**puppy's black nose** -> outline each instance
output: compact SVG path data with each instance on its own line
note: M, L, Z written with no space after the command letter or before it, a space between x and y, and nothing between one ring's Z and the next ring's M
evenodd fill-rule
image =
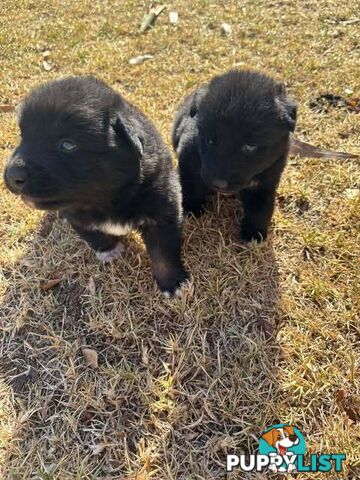
M211 183L212 183L213 187L214 187L221 190L227 190L229 185L227 181L215 178L216 179L213 179Z
M6 184L10 190L14 193L20 193L24 187L27 177L25 168L18 166L13 165L7 168L4 175Z

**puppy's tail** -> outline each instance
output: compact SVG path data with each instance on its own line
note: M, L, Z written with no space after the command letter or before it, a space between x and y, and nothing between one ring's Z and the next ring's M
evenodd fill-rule
M341 152L323 149L301 141L295 138L296 137L291 137L289 151L289 155L297 155L301 157L314 158L323 158L342 159L346 159L359 158L359 155L349 153L345 152Z

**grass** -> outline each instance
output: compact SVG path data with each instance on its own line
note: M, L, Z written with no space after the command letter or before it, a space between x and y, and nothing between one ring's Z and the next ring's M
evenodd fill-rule
M0 325L1 330L0 435L0 459L1 479L120 479L124 480L167 479L185 480L225 478L225 452L255 452L261 430L279 421L294 423L305 433L309 453L347 453L343 474L299 474L296 478L356 479L360 477L359 420L359 169L357 161L290 160L279 190L273 233L266 243L245 248L237 243L236 200L218 198L209 212L200 220L188 219L185 226L184 257L194 281L181 300L164 300L154 286L143 245L136 234L128 237L125 257L110 266L101 267L87 247L60 220L29 209L1 187L0 208L1 234ZM143 109L154 120L168 143L174 109L186 93L212 76L233 67L252 67L285 81L289 91L300 103L297 135L303 140L329 148L359 152L359 116L335 109L326 114L315 113L307 107L312 96L327 91L346 96L350 88L359 97L359 23L348 22L359 18L357 1L236 1L174 0L160 16L154 29L141 36L136 32L149 3L141 1L96 1L2 0L0 36L1 60L0 103L16 105L31 87L59 76L90 73L98 75ZM17 139L18 131L13 113L0 113L0 161L3 165ZM83 356L84 345L98 353L98 368L91 368ZM63 280L51 290L40 290L39 283L60 276ZM140 65L129 65L129 58L148 53L155 57ZM168 19L169 8L179 12L179 24L173 27ZM265 474L242 475L237 470L228 478L268 478ZM219 27L223 21L232 25L232 36L223 36ZM48 50L52 71L43 68L43 52Z

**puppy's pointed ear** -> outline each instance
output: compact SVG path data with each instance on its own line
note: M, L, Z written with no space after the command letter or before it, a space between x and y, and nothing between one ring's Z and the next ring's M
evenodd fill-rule
M198 106L194 99L192 103L191 102L190 111L190 117L192 118L196 116L194 115L196 115L198 111Z
M110 124L115 133L117 138L120 142L124 142L134 150L138 156L142 156L144 150L143 145L143 141L141 137L138 132L135 124L126 120L120 115L116 114L110 119Z
M287 99L284 105L286 114L285 115L284 119L286 122L288 126L290 131L292 132L295 130L297 115L297 104L294 100L290 99Z
M286 97L286 88L285 83L281 82L277 82L275 86L276 96L281 99L285 99Z
M21 118L22 112L24 107L24 103L22 100L22 102L18 104L15 108L15 113L17 121L19 122Z
M293 100L287 97L285 85L282 83L277 83L275 88L276 92L276 98L275 100L278 106L279 111L281 120L282 120L289 131L293 132L295 129L297 114L297 103Z
M191 118L195 117L198 112L199 106L201 101L206 94L208 90L208 88L206 87L202 87L194 93L190 107L190 116Z

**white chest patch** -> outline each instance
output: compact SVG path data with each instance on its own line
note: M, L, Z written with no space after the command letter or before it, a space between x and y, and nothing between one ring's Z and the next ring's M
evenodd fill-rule
M104 233L105 233L116 236L121 236L125 235L135 228L130 224L113 223L109 221L95 226L94 229L99 230Z
M259 184L258 180L254 179L256 180L251 180L248 186L246 187L249 188L256 188Z

